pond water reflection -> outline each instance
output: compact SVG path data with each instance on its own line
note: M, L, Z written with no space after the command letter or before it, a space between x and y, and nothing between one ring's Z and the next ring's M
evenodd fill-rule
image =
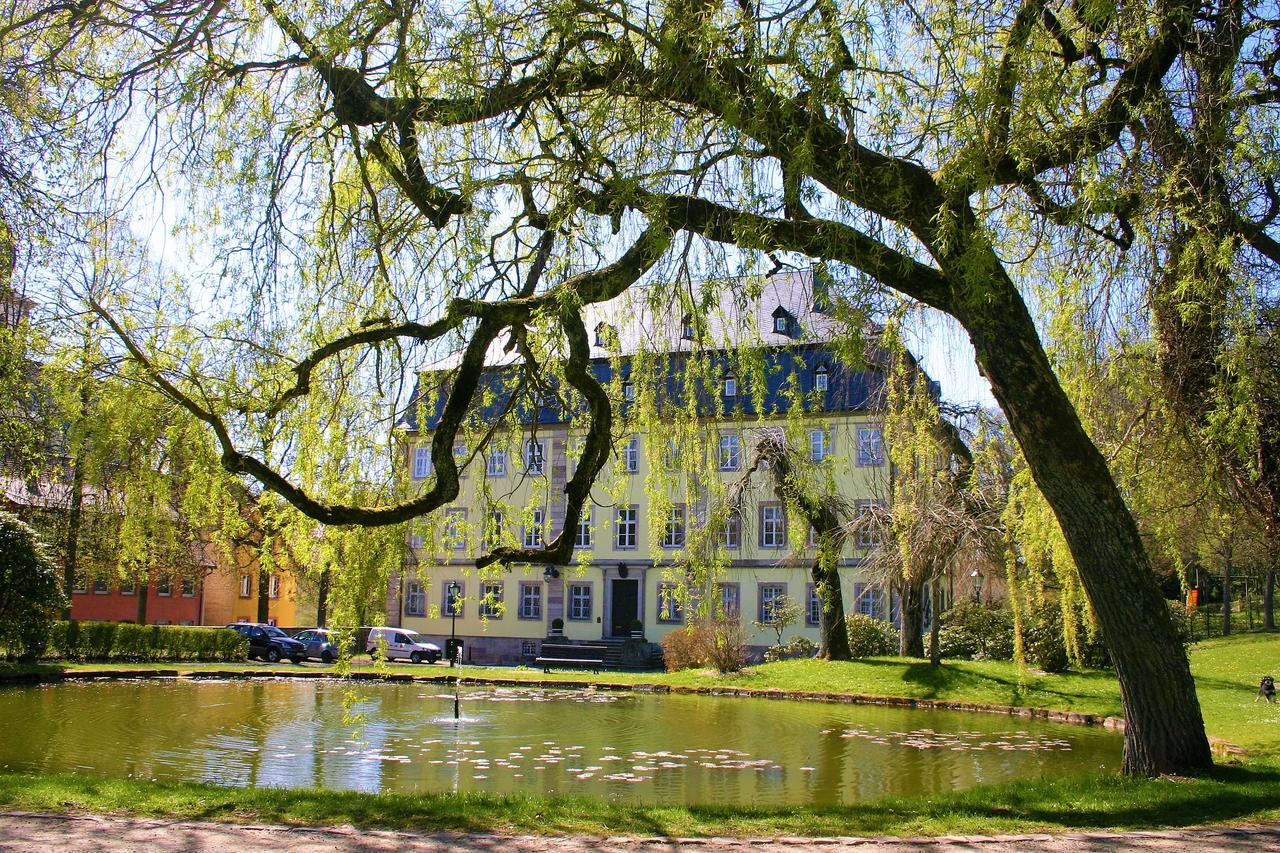
M1122 739L1114 732L993 715L760 699L499 688L463 688L461 723L452 719L453 691L438 685L259 679L249 681L181 680L100 682L0 688L0 765L28 772L78 770L105 775L202 781L241 786L320 786L336 789L412 792L477 790L499 793L559 793L637 802L752 804L826 804L961 789L981 784L1085 772L1119 765Z

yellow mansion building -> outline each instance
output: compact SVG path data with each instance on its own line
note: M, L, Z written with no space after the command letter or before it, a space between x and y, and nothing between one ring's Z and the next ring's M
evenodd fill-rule
M824 472L827 484L857 509L887 496L889 469L879 413L885 382L877 371L842 360L837 343L843 327L827 314L811 272L797 272L724 287L722 304L695 327L692 316L669 317L646 301L642 288L588 311L588 330L593 331L592 370L618 399L619 422L636 428L614 436L613 454L595 486L576 536L574 560L566 566L475 567L492 542L537 546L557 536L564 520L564 491L584 427L549 400L481 440L505 403L502 390L488 394L474 428L454 449L463 463L459 499L409 529L405 568L388 589L387 620L441 642L454 630L465 643L465 659L477 662L522 662L538 656L542 641L611 643L640 635L652 644L684 623L692 605L680 581L683 552L707 517L709 503L747 475L761 430L780 429ZM817 640L819 607L809 572L815 553L811 532L801 529L774 495L767 471L754 471L740 507L714 535L715 573L702 587L718 597L717 611L742 620L757 654L776 640L754 626L770 603L785 595L802 605L802 617L786 634ZM896 604L859 567L871 543L861 534L850 538L840 561L845 611L895 619ZM683 424L660 417L626 421L626 410L656 393L679 398L669 377L700 357L699 389L712 402ZM419 390L418 404L401 423L406 480L414 490L431 480L431 429L440 412L428 390ZM511 358L492 350L489 371L500 378ZM717 342L710 354L693 343L697 337ZM429 388L432 370L419 379L419 389ZM440 376L453 364L447 360L433 369Z

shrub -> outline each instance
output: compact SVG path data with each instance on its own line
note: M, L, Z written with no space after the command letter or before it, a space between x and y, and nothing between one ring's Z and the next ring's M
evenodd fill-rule
M664 666L668 672L701 667L706 664L706 641L702 634L706 631L702 623L694 623L671 631L664 636L661 642Z
M741 622L736 619L720 619L709 624L705 634L706 642L705 654L707 662L721 674L740 671L745 665L748 659L748 643L747 634Z
M801 636L793 638L787 645L772 646L764 652L764 658L765 662L775 662L783 660L814 657L817 651L817 644L805 637Z
M1012 660L1014 651L1014 626L1011 612L1001 607L987 607L973 601L960 601L941 616L939 635L940 652L943 658L955 658Z
M53 621L68 604L55 568L32 529L10 513L0 513L0 645L8 655L26 660L33 660L42 654L46 646Z
M79 622L55 622L50 635L49 649L51 656L67 660L94 660L127 662L240 661L247 657L248 640L237 631L221 628L178 626L138 625L129 623Z
M853 659L892 654L896 651L898 643L896 630L890 623L858 613L850 613L845 617L850 649Z
M1063 673L1069 668L1070 663L1063 636L1063 621L1059 607L1055 604L1048 604L1038 608L1030 614L1023 627L1024 654L1027 662L1033 666L1048 673Z

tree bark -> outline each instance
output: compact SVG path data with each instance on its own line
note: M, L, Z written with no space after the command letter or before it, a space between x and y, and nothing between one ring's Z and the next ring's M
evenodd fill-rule
M830 535L820 537L819 557L813 563L811 573L820 605L820 634L819 657L826 660L852 660L852 654L849 644L847 626L840 583L838 554L841 546L831 544Z
M269 620L269 596L270 574L264 569L260 568L258 574L257 619L258 623L267 623Z
M1229 559L1224 563L1222 616L1221 625L1222 635L1227 636L1231 635L1232 591L1231 587L1232 581L1232 566Z
M64 583L67 604L62 613L62 618L68 621L71 617L71 602L78 572L79 545L80 531L82 525L83 507L84 473L81 450L77 452L73 465L69 513L68 511L65 547Z
M328 568L324 568L320 574L318 582L316 619L316 627L327 627L327 603L330 581Z
M924 580L904 582L901 587L899 612L901 621L900 632L899 655L905 657L924 658L923 626L924 622L924 596L930 585Z
M941 665L940 632L941 603L942 597L940 587L936 579L928 583L928 592L930 596L931 610L930 629L929 656L931 666L937 667Z
M1056 516L1102 630L1119 679L1126 722L1123 768L1130 775L1182 774L1212 766L1212 759L1184 647L1177 639L1168 609L1160 594L1137 529L1103 457L1085 431L1072 404L1058 382L1025 304L990 249L972 244L949 265L956 280L971 282L952 298L954 313L970 334L978 359L1008 420L1034 478Z
M1275 577L1275 570L1269 570L1265 576L1263 596L1263 612L1264 628L1268 630L1274 630L1275 626L1273 604Z
M137 584L137 597L135 615L135 623L141 625L146 625L150 582L149 575Z

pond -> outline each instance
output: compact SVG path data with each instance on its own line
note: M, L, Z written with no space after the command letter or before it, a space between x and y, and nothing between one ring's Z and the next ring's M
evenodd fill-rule
M1123 741L1116 732L995 715L760 699L504 688L463 688L461 724L452 720L452 690L440 685L298 680L208 680L117 681L0 688L0 766L27 772L78 771L113 776L199 781L238 786L280 786L403 792L473 791L578 795L644 803L797 804L851 803L886 796L936 793L984 784L1080 773L1119 766Z

